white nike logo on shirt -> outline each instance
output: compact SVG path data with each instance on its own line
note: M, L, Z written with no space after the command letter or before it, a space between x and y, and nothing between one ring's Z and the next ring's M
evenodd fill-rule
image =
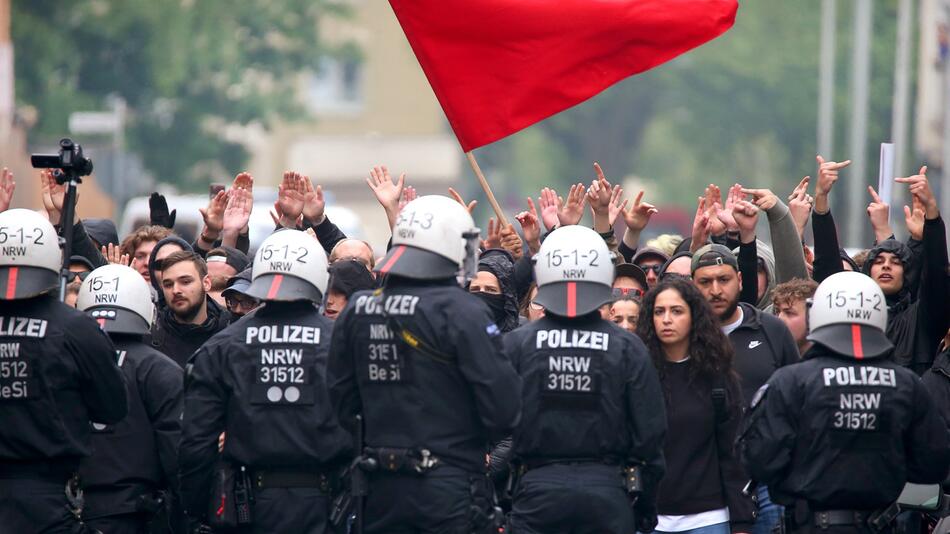
M761 342L757 340L753 340L755 341L751 341L748 346L749 349L753 349L761 345Z

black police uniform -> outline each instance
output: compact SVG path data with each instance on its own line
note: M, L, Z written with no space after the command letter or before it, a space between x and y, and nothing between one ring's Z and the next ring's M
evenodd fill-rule
M182 405L183 371L174 361L142 342L141 336L113 334L112 338L118 352L118 363L125 378L128 391L128 416L116 425L93 424L93 454L81 462L80 471L85 493L84 519L89 526L99 530L104 534L145 532L154 515L161 512L162 521L168 522L167 503L173 502L177 492L178 452Z
M210 339L192 357L186 379L184 415L180 453L182 499L188 516L197 521L214 521L209 512L210 485L218 456L218 437L222 431L226 434L222 459L236 469L245 468L251 487L251 523L241 532L318 534L327 531L330 501L330 484L340 465L353 457L352 437L336 422L326 389L326 365L332 322L319 314L312 302L290 302L269 302ZM227 502L215 502L215 513L223 512Z
M47 295L28 299L0 301L0 452L0 533L73 532L79 522L70 511L65 491L66 483L77 470L81 458L90 454L90 419L109 424L121 422L127 411L125 384L116 363L116 353L112 342L90 317Z
M874 358L865 357L860 359L842 355L822 345L817 344L805 354L803 362L780 368L754 398L751 412L739 440L741 460L753 478L768 485L774 500L787 506L787 515L793 531L835 533L870 532L869 521L875 522L880 512L894 503L906 482L937 483L943 481L950 467L950 441L947 428L917 376L913 372L889 361L889 351Z
M638 464L643 487L636 505L647 516L654 512L657 485L664 472L663 441L667 426L662 392L656 370L641 339L605 320L596 312L573 319L550 315L505 335L504 350L523 379L523 415L514 435L515 464L521 475L512 498L511 533L573 532L578 533L631 533L636 531L631 497L625 489L623 468Z
M491 493L486 472L486 457L491 442L510 435L521 413L520 380L510 364L497 349L500 333L486 305L457 286L454 279L415 281L391 275L380 297L368 292L355 293L336 322L328 372L331 397L341 421L346 424L362 413L365 424L364 454L379 461L378 470L369 474L369 494L366 499L364 528L367 533L470 533L490 526ZM406 331L415 347L399 336Z

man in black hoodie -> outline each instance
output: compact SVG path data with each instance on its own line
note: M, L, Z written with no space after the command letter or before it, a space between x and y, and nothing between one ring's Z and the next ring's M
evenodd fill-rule
M149 338L151 345L171 358L184 368L190 356L206 341L229 324L230 314L207 295L211 284L205 261L193 252L187 251L179 251L171 254L162 262L162 291L166 306L159 312Z

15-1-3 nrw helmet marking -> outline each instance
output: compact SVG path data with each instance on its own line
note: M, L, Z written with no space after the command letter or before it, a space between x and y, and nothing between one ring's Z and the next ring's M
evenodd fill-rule
M91 272L83 282L80 288L77 300L77 308L86 312L95 319L106 332L126 334L145 334L149 332L154 319L155 309L151 299L150 285L133 269L124 265L110 264L98 268Z
M574 317L592 312L612 298L611 287L614 274L612 255L604 240L595 231L581 226L573 225L556 229L544 241L534 259L535 276L538 286L538 292L535 301L543 306L547 312L566 317Z
M25 299L39 295L57 286L62 265L62 255L57 234L51 223L41 215L33 211L25 209L10 209L0 213L0 299L7 300Z
M425 280L449 278L457 275L467 264L474 265L473 258L477 251L470 244L478 235L478 231L467 209L454 200L438 195L431 195L418 198L408 203L400 212L393 230L392 247L383 260L378 263L375 270L381 273Z
M274 233L264 240L255 255L252 271L252 281L245 294L266 301L293 301L308 300L320 304L326 290L329 276L327 256L319 242L307 233L291 229L285 229Z
M807 339L827 347L838 353L860 359L883 355L894 347L885 334L887 323L887 305L883 291L869 276L855 272L838 272L822 281L811 301L808 318L810 332Z

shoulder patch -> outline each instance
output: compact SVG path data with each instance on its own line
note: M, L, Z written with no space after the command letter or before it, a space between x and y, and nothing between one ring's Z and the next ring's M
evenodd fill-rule
M766 394L769 387L769 383L766 383L757 390L753 397L750 407L751 409L755 409L761 402L764 398Z

